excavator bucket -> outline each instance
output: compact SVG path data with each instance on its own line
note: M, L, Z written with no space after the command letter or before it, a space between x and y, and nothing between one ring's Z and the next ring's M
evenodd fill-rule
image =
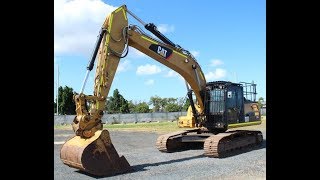
M111 176L117 174L125 173L132 170L132 169L128 162L124 156L119 157L119 156L111 141L109 133L107 130L100 130L96 132L95 131L95 135L88 139L84 139L79 136L76 136L68 140L61 148L60 157L64 164L96 176Z

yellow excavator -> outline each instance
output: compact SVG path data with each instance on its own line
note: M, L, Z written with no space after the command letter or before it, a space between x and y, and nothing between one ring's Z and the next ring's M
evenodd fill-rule
M226 131L234 126L245 126L261 123L261 116L256 102L244 98L243 84L224 81L207 82L199 64L190 52L171 41L161 33L153 23L146 24L123 5L112 12L105 20L102 26L90 61L87 67L87 72L80 93L73 96L76 104L76 115L72 124L75 136L64 143L60 152L60 158L64 164L96 176L108 176L127 172L133 170L125 157L118 154L112 143L108 130L103 128L102 118L108 94L120 60L128 54L129 45L180 74L185 80L190 105L187 116L179 117L179 127L188 127L192 128L159 136L156 142L156 146L160 152L172 152L186 148L199 143L203 146L204 154L209 157L221 157L226 153L239 148L260 144L263 139L261 132L244 130ZM94 68L95 58L97 61L93 95L84 95L83 91L90 71ZM128 25L128 19L127 14L138 20L154 37L147 34L139 27L135 25ZM193 95L196 97L194 102Z

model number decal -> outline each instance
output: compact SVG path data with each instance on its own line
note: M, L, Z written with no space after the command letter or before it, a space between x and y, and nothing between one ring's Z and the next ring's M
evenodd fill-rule
M172 50L166 47L159 45L155 44L151 44L149 47L149 49L153 51L159 55L166 59L169 59L170 58L172 54Z

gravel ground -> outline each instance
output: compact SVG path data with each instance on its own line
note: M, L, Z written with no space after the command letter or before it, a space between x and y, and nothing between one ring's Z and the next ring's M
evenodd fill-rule
M202 149L196 150L190 150L172 153L162 153L157 150L155 146L155 142L159 134L150 132L137 132L115 131L110 131L111 139L120 156L124 155L134 170L133 172L114 176L101 178L102 179L188 179L221 179L225 180L234 179L266 179L266 130L262 130L264 138L264 141L262 145L254 149L228 157L219 159L204 157ZM54 132L54 179L95 179L95 178L82 173L76 169L70 168L62 163L60 159L60 150L63 142L67 139L73 136L73 132L69 130L56 130Z

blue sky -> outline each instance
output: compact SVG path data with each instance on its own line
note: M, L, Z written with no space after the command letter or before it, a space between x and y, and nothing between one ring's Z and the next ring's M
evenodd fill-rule
M135 14L146 23L153 23L157 25L159 30L163 33L173 42L188 50L195 56L203 71L208 82L218 80L253 82L257 83L257 98L263 97L266 101L266 0L232 0L224 1L220 0L184 1L160 0L162 1L134 0L124 1L118 0L54 0L54 80L56 89L57 75L57 66L59 66L59 86L69 86L79 93L85 74L87 65L91 55L100 28L104 20L110 12L125 3L128 9ZM109 97L116 87L127 100L148 102L151 96L170 97L185 97L187 92L185 84L182 78L167 67L130 47L128 56L120 60L120 63L109 93ZM89 94L93 93L94 68L90 75L84 93ZM129 23L144 27L129 15ZM54 98L57 90L54 90Z

